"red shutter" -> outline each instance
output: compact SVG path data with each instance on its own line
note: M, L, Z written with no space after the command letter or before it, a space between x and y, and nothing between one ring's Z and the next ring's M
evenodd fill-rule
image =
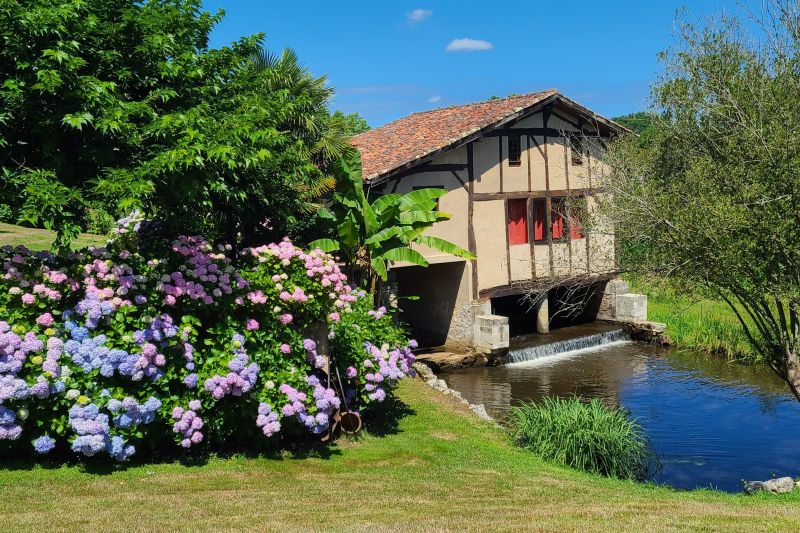
M528 242L526 199L510 199L508 202L508 239L510 245L520 244L524 244Z
M536 242L545 240L546 214L546 200L534 200L534 241Z
M551 214L552 230L552 238L557 239L562 238L564 234L564 219L561 210L563 203L559 201L552 200L551 204L552 210Z

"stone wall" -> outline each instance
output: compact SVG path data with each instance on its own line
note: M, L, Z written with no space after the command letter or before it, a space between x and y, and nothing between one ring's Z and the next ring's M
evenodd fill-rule
M597 317L598 320L607 320L628 322L643 321L647 320L647 295L629 293L629 285L625 280L615 279L607 282L604 290Z

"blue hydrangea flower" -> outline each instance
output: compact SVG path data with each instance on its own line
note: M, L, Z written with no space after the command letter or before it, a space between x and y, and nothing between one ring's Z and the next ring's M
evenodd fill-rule
M36 439L33 444L35 451L39 454L47 454L55 448L55 440L48 436L47 434Z

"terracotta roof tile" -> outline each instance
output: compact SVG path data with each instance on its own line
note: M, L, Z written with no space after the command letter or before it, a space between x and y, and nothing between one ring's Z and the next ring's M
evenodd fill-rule
M390 172L402 166L427 156L436 151L454 144L474 133L536 104L550 96L558 94L556 90L552 89L546 91L464 105L450 107L415 113L354 137L353 144L359 149L362 159L362 171L364 179L370 180Z

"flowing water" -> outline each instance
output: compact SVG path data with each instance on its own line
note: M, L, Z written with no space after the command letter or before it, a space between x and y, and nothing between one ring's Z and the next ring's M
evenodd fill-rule
M492 416L503 418L512 405L549 395L566 396L574 394L601 399L608 404L627 408L642 425L663 466L653 481L681 488L713 488L733 492L742 490L741 479L768 479L774 475L800 476L800 406L783 383L764 367L732 364L721 358L688 351L671 351L636 342L620 340L600 326L600 331L578 330L579 336L604 334L606 344L598 346L585 340L576 344L582 349L551 355L546 348L536 352L542 338L514 339L509 359L525 361L495 367L469 368L442 373L441 377L473 403L483 403Z

